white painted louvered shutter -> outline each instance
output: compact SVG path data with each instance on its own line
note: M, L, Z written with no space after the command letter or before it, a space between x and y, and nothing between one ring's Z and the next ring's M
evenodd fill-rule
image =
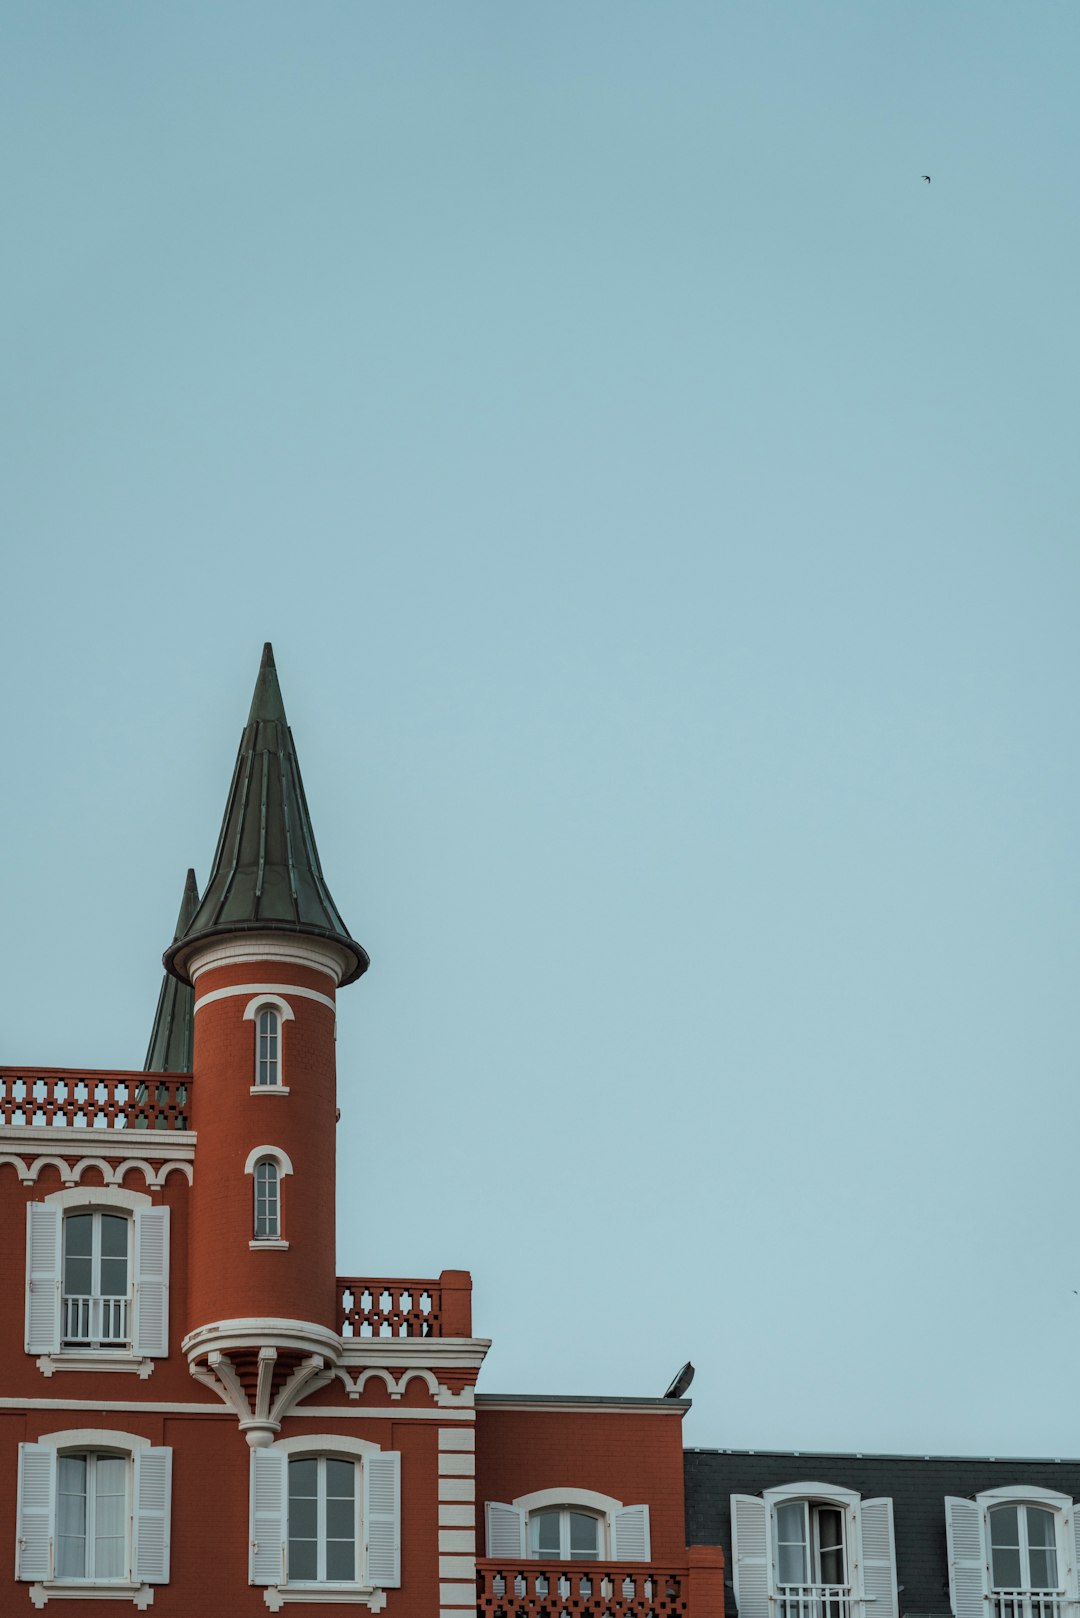
M172 1450L166 1447L154 1447L137 1451L134 1458L133 1575L136 1580L152 1584L168 1582L170 1557L171 1476Z
M981 1510L973 1500L957 1497L947 1497L945 1501L947 1550L949 1569L950 1593L954 1618L984 1618L988 1610L989 1580Z
M863 1501L861 1505L862 1592L867 1602L866 1618L898 1618L898 1605L892 1503L890 1498L883 1497Z
M136 1210L134 1240L135 1255L133 1348L136 1354L164 1358L168 1353L169 1209L165 1207L144 1207Z
M400 1587L400 1455L396 1452L387 1451L369 1455L363 1461L364 1528L367 1582L370 1586L387 1588Z
M270 1448L256 1449L251 1451L251 1539L249 1569L249 1582L256 1585L277 1585L285 1581L287 1502L286 1494L287 1466L285 1453Z
M522 1510L514 1506L498 1502L487 1502L485 1506L487 1557L492 1558L508 1558L517 1561L525 1556L525 1516Z
M46 1354L55 1352L60 1348L61 1326L62 1214L57 1206L39 1202L27 1204L27 1243L25 1345L27 1353Z
M768 1618L770 1610L769 1593L769 1571L767 1533L767 1509L764 1500L757 1496L733 1495L731 1499L733 1578L735 1597L739 1618Z
M20 1442L19 1452L16 1579L42 1582L52 1577L56 1478L56 1452L51 1446Z
M620 1561L648 1561L650 1556L649 1508L646 1504L622 1507L612 1515L613 1557Z
M1075 1601L1080 1600L1080 1503L1073 1502L1069 1512L1072 1520L1070 1542L1069 1548L1072 1552L1072 1565L1068 1582L1066 1586L1071 1599Z

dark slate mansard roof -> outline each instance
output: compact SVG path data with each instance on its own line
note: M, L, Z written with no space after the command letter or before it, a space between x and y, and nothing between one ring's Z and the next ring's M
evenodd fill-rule
M1048 1489L1080 1499L1080 1460L1025 1460L690 1449L685 1454L687 1544L722 1544L725 1553L728 1612L736 1614L732 1582L731 1495L760 1494L763 1490L803 1482L826 1482L858 1492L864 1500L888 1495L893 1503L900 1614L904 1615L951 1614L945 1532L945 1497L973 1497L981 1492L1015 1485Z
M355 981L369 966L367 952L350 936L323 877L292 735L287 721L270 643L265 644L248 720L241 740L212 870L201 902L184 931L163 956L166 969L183 983L190 983L187 966L195 946L215 936L225 937L247 932L298 935L325 940L336 946L343 960L342 985Z

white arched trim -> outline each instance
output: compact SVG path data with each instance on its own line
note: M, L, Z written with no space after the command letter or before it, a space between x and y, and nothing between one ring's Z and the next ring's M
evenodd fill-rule
M272 1145L262 1145L252 1149L246 1160L245 1167L245 1174L253 1174L256 1164L261 1160L270 1159L276 1162L281 1176L293 1174L293 1168L290 1159L283 1149Z
M762 1497L767 1504L802 1499L832 1502L843 1507L857 1507L861 1499L859 1492L823 1481L798 1481L790 1484L765 1490Z
M68 1189L47 1194L42 1201L63 1208L94 1206L122 1208L131 1211L153 1205L149 1194L131 1191L115 1186L87 1186Z
M243 1020L254 1021L258 1013L264 1009L273 1009L277 1010L283 1021L295 1020L295 1015L288 1001L274 993L259 993L246 1004L243 1014Z
M433 1398L438 1393L439 1385L437 1379L431 1371L425 1368L414 1367L404 1372L398 1380L398 1388L402 1393L410 1381L415 1378L419 1378L424 1381Z
M254 996L257 1004L265 1004L277 996L286 996L310 1000L336 1012L336 1002L329 996L312 989L292 984L269 983L265 984L247 983L209 991L196 1000L194 1007L196 1013L206 1006L222 1000L239 996Z
M998 1503L1031 1501L1041 1503L1051 1508L1063 1509L1071 1509L1073 1505L1072 1497L1059 1492L1027 1484L997 1488L979 1493L975 1498L979 1502L990 1506Z
M533 1492L515 1499L512 1504L521 1511L529 1513L547 1508L581 1507L607 1516L622 1509L623 1502L595 1491L567 1487L563 1488L550 1488Z
M193 1184L193 1165L184 1161L167 1161L160 1166L154 1179L154 1183L159 1187L163 1187L170 1173L177 1171L181 1172L186 1178L189 1186Z
M301 1456L306 1454L325 1455L341 1454L360 1458L381 1452L381 1447L378 1443L341 1435L317 1433L275 1441L270 1447L276 1452L294 1456Z
M59 1158L51 1156L42 1156L35 1159L29 1169L30 1183L36 1183L43 1169L47 1167L55 1167L60 1173L66 1186L72 1186L77 1178L77 1167L73 1167L67 1162ZM51 1195L59 1195L59 1192Z
M37 1437L35 1443L57 1449L87 1449L110 1448L131 1452L152 1447L150 1439L130 1432L110 1429L80 1428L47 1433Z
M23 1184L31 1184L32 1180L27 1164L23 1159L12 1155L2 1155L0 1159L0 1167L7 1165L14 1167Z

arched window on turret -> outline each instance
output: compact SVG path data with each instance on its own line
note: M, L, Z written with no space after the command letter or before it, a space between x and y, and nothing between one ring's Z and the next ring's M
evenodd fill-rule
M257 1042L256 1067L256 1084L260 1087L277 1086L281 1084L280 1061L280 1037L281 1021L279 1011L273 1006L264 1006L258 1011L256 1020Z
M253 1234L249 1245L253 1248L288 1248L288 1243L283 1237L282 1182L284 1177L292 1173L292 1164L287 1154L278 1147L268 1145L254 1148L246 1161L245 1172L253 1177Z
M278 1164L273 1158L263 1158L256 1164L254 1179L254 1240L271 1240L280 1238L280 1181Z

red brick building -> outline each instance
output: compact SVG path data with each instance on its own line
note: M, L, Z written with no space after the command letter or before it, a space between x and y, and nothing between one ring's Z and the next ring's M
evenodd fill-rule
M179 1618L352 1607L404 1618L463 1618L467 1615L723 1618L720 1551L685 1545L681 1400L504 1397L477 1390L488 1342L473 1332L469 1273L453 1269L431 1278L339 1277L335 1258L336 994L362 976L369 958L347 930L323 877L270 647L265 650L209 879L201 899L190 872L143 1072L0 1069L0 1210L11 1237L0 1249L0 1547L0 1613L93 1599L101 1618L147 1608Z

